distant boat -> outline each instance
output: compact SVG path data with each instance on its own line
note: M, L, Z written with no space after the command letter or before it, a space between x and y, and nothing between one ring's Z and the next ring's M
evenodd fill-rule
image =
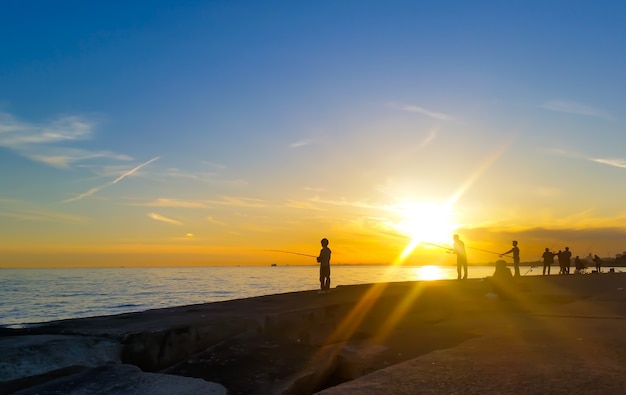
M278 265L276 263L272 263L271 266L273 267Z

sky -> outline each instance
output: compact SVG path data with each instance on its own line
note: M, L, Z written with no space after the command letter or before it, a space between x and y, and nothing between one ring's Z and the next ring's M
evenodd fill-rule
M469 262L491 262L518 240L523 261L537 261L545 247L556 250L569 246L574 255L614 256L626 250L626 34L626 2L528 1L314 1L68 1L0 2L0 230L0 267L131 266L315 264L314 258L294 254L318 255L322 237L329 238L333 264L439 264L455 262L445 249L457 232L468 248Z

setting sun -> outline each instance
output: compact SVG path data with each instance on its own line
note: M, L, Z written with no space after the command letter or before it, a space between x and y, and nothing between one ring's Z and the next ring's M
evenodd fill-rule
M438 204L419 202L397 204L392 211L399 213L402 219L397 223L393 225L395 229L408 237L410 241L398 259L402 262L419 244L432 245L436 246L449 244L451 238L457 226L453 219L452 207L448 204Z
M397 205L396 210L403 218L394 226L398 231L405 235L418 244L424 242L434 243L438 244L449 243L453 233L457 226L454 222L452 216L452 208L448 205L439 205L428 203L417 203Z

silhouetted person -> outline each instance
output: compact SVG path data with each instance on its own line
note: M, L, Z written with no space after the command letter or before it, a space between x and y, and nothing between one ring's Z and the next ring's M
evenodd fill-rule
M564 270L564 274L570 274L571 260L572 253L569 251L569 247L565 247L565 251L562 252L562 257L559 257L559 261L563 260L562 264Z
M507 254L512 253L513 255L515 278L520 276L519 263L520 265L520 251L518 246L518 242L514 240L513 242L512 240L512 245L513 247L508 251L500 255L500 257Z
M330 267L331 251L328 247L329 241L324 237L321 241L322 248L318 257L316 261L320 263L320 289L319 293L326 293L330 292Z
M464 242L460 240L458 233L453 235L454 243L453 251L457 256L457 269L458 279L467 279L468 273L467 257ZM461 277L462 270L463 268L463 277Z
M501 297L505 299L509 296L510 292L511 284L513 277L510 269L506 265L506 261L502 260L498 260L495 264L496 267L493 276L486 278L491 285L493 292Z
M583 272L586 266L585 267L584 261L579 258L579 256L576 256L574 261L575 267L576 272L581 273Z
M545 248L545 251L542 256L543 260L543 275L546 275L546 268L547 270L547 274L550 275L551 266L554 262L554 259L555 253L550 251L549 248Z
M603 262L601 258L597 255L594 255L593 262L595 263L596 271L599 273L601 273L602 264Z
M493 276L494 278L507 279L512 278L513 276L510 270L506 265L506 261L502 260L498 260L495 264L496 268L494 273Z

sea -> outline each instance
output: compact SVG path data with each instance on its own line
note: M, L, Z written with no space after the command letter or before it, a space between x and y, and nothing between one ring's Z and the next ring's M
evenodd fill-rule
M41 323L57 320L143 311L153 309L236 299L297 291L314 290L319 288L319 271L317 266L241 266L233 267L219 266L215 267L151 267L95 268L5 269L0 269L0 327L26 327ZM381 266L337 265L332 267L331 286L361 284L381 282L425 281L445 279L457 279L456 266ZM494 266L469 266L469 278L483 278L493 274ZM526 275L540 274L540 268L521 267L521 274Z

